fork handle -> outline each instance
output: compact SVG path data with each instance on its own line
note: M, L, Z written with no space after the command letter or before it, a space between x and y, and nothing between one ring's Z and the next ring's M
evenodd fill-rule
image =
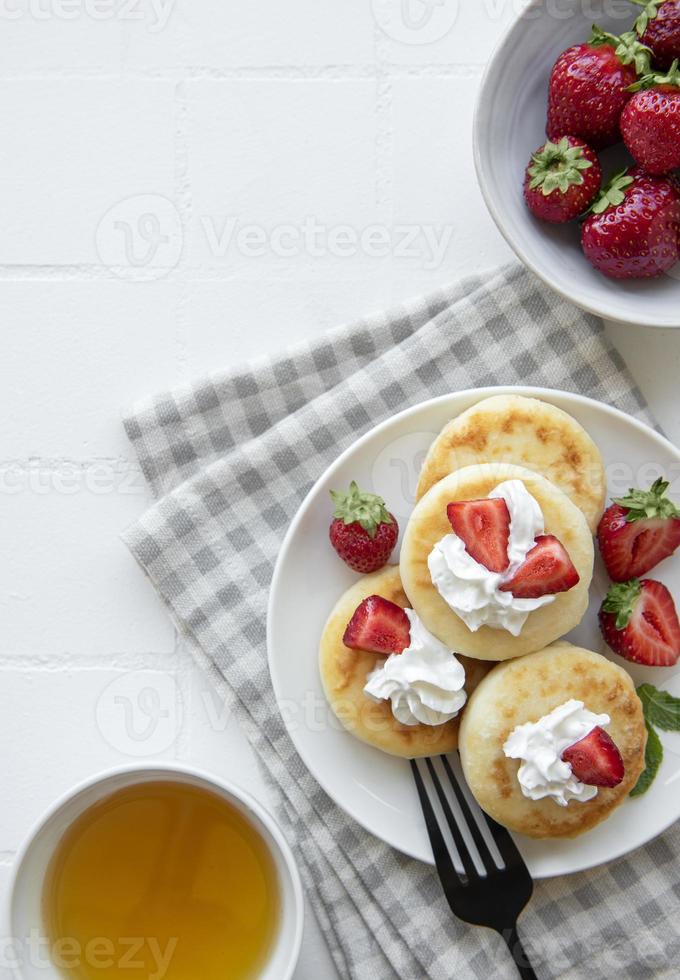
M524 980L538 980L537 976L530 964L529 958L525 952L518 934L516 924L509 929L503 930L501 934L512 956L520 976Z

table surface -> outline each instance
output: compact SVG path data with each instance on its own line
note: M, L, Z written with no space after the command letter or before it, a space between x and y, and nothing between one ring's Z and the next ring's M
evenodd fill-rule
M488 269L512 257L485 211L473 174L470 131L475 94L485 62L517 3L444 2L407 15L398 0L301 0L292 7L273 0L250 4L215 4L207 0L140 0L135 5L47 0L41 5L17 2L3 17L0 119L6 138L0 152L0 171L7 194L0 226L3 344L0 366L0 529L4 558L0 572L0 716L5 802L0 811L0 888L6 886L14 854L31 824L58 794L100 769L139 757L187 760L238 782L266 801L250 750L200 670L194 667L153 591L118 537L151 501L120 424L121 412L137 397L323 331L473 271ZM650 332L612 323L607 328L671 439L680 441L676 386L680 367L680 332ZM296 980L336 976L311 916Z

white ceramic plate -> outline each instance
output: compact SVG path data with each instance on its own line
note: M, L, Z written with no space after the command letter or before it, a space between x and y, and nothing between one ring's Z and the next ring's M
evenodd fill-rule
M629 30L637 14L629 0L530 0L526 10L504 37L490 61L479 92L474 129L474 149L478 180L490 213L507 242L530 269L565 298L605 318L654 327L680 327L680 264L660 279L621 282L606 278L591 267L581 250L578 226L552 226L533 218L523 202L523 176L531 154L544 142L549 75L558 55L572 45L588 40L593 22L616 34ZM607 151L601 158L607 175L631 163L622 145Z
M313 487L293 522L282 547L272 583L268 616L269 663L276 696L298 752L323 789L367 830L407 854L432 864L432 854L408 763L362 743L343 730L328 707L322 689L317 662L319 638L327 616L340 594L358 578L336 556L327 539L331 513L329 489L344 488L355 478L362 487L382 494L403 528L413 505L416 480L426 449L445 423L485 396L510 391L537 396L573 414L593 437L604 453L611 494L620 495L633 485L648 486L660 474L680 488L680 452L652 429L610 407L576 395L540 389L492 388L451 394L411 408L371 430L339 458ZM574 841L535 841L522 837L515 838L535 879L571 873L611 860L651 840L680 816L680 735L663 735L666 759L654 785L645 797L627 801L604 825ZM598 557L587 617L569 637L584 647L606 653L597 625L597 610L609 583ZM630 669L636 683L647 680L680 696L680 670L636 667L610 654L613 659ZM653 573L680 598L680 557L665 563Z

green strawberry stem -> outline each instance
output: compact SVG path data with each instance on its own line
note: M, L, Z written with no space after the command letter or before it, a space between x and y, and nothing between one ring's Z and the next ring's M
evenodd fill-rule
M628 175L627 169L616 174L610 179L609 183L604 186L599 195L585 214L602 214L611 207L621 205L624 201L626 196L625 191L634 182L634 178Z
M384 499L378 495L360 490L356 482L352 480L348 492L329 491L335 507L332 518L341 520L347 525L358 522L371 538L375 537L380 524L393 524L393 519L387 510Z
M645 75L627 89L628 91L635 92L660 86L668 86L680 88L680 63L677 58L672 64L667 74L651 72Z
M650 48L642 44L634 31L627 32L619 36L604 31L598 25L594 25L589 43L593 48L606 45L613 47L617 56L623 65L634 65L637 75L645 75L651 71L653 52Z
M614 499L614 503L629 511L626 520L630 523L640 520L658 518L664 519L673 518L680 518L680 510L666 494L670 483L659 478L653 484L648 491L631 488L627 496Z
M640 37L644 34L651 20L654 20L658 16L659 9L666 0L631 0L631 2L643 8L641 13L635 23L635 28Z
M642 588L639 579L633 579L628 582L615 584L610 587L602 607L605 612L616 615L616 630L624 630L628 625L636 604L641 596Z
M531 177L530 189L534 190L540 188L546 197L557 190L565 195L571 186L581 185L585 182L581 171L591 168L594 164L584 157L583 146L570 146L568 139L564 137L558 143L547 141L543 148L532 156L532 164L528 170Z

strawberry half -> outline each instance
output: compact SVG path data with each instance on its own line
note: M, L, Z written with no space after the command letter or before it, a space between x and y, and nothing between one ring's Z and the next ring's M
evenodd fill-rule
M450 503L447 508L447 515L453 529L462 540L468 553L474 560L483 565L490 571L500 573L509 567L508 549L510 530L510 515L506 502L501 498L456 502Z
M561 756L562 760L570 764L574 776L583 783L587 785L613 788L621 783L625 774L625 768L619 749L606 731L598 726L582 739L565 749Z
M610 578L615 582L626 582L633 578L640 578L662 561L673 554L680 545L680 510L666 495L669 486L668 482L658 479L647 492L632 488L626 497L615 499L614 503L606 510L600 522L597 534L600 550Z
M565 548L557 538L551 535L544 535L536 538L535 544L510 580L499 587L501 591L511 592L516 598L539 598L548 594L552 595L568 591L578 584L580 577Z
M333 518L329 530L329 537L332 545L341 559L353 570L362 574L368 574L381 568L387 563L398 539L399 529L396 519L387 509L382 497L361 490L353 480L347 492L330 491L334 506Z
M674 666L680 657L680 623L672 596L664 584L648 579L634 579L629 582L612 585L601 607L599 616L600 626L605 640L612 650L627 660L649 666Z
M373 595L366 598L357 608L347 626L343 638L343 643L347 648L382 654L402 653L410 644L410 622L403 608L379 595Z

